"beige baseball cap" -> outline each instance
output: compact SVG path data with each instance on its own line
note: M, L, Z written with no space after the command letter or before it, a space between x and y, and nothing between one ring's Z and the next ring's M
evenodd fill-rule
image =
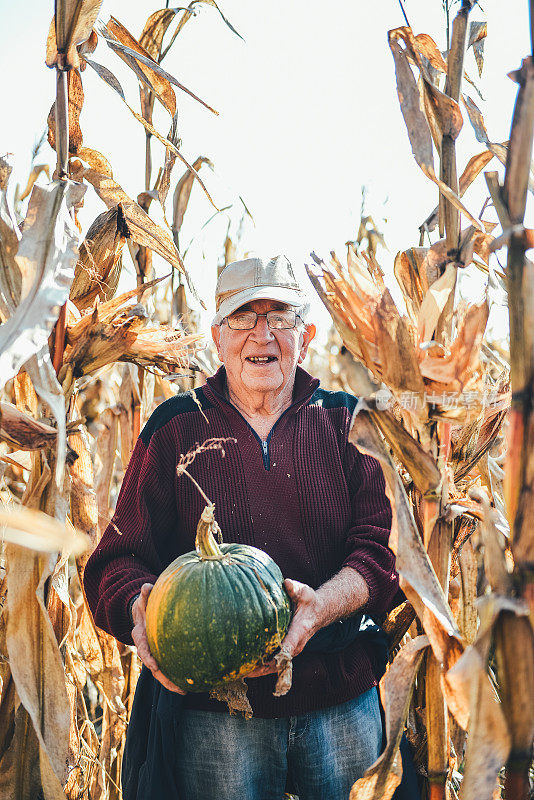
M218 325L227 316L243 305L253 300L266 299L279 301L297 307L308 306L309 300L296 281L291 264L285 255L280 255L270 259L250 258L230 263L223 270L218 279L215 292L216 314L213 323Z

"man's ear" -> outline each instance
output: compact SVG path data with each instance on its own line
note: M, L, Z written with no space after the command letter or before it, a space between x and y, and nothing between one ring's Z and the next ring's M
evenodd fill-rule
M211 328L212 337L216 347L220 359L220 325L212 325Z
M299 364L304 360L309 346L316 334L316 326L313 324L307 324L304 331L303 336L303 341L300 350L298 361Z

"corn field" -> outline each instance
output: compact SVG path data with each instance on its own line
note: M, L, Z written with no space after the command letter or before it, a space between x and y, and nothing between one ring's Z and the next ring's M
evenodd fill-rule
M530 797L534 722L534 460L534 267L525 254L534 243L534 232L524 227L527 193L534 190L531 165L534 124L534 59L528 54L512 77L519 87L508 142L492 142L473 97L484 63L485 23L469 21L475 0L461 0L452 21L448 51L443 54L428 33L414 34L410 24L388 31L399 101L416 164L435 186L437 206L421 224L416 245L394 256L393 271L403 303L394 303L377 256L380 236L363 212L360 230L342 257L311 254L307 275L334 321L327 347L312 353L311 369L327 387L346 389L359 397L350 437L356 447L381 461L394 514L391 540L406 601L385 619L391 659L380 687L388 740L380 758L352 788L349 800L390 800L401 780L400 740L406 730L424 796L436 800L526 800ZM57 0L46 40L46 63L56 74L56 98L48 118L48 140L58 157L54 167L34 164L26 187L13 204L9 159L0 158L0 526L0 797L10 800L118 800L125 737L140 664L136 651L96 628L83 592L83 567L107 525L138 434L155 406L179 391L191 390L216 369L214 354L203 348L187 298L200 301L180 248L180 231L193 188L212 197L200 174L207 157L188 163L181 152L177 108L185 91L211 115L213 109L165 70L161 63L186 24L195 25L195 5L204 4L239 36L214 0L193 0L187 8L161 8L150 15L138 39L114 16L105 24L99 16L101 0ZM85 146L79 117L84 103L83 75L89 67L146 130L145 184L135 200L118 184L106 155ZM474 263L481 281L507 292L510 326L508 345L486 336L489 303L456 302L458 273ZM107 48L139 79L139 102L127 97L118 77L95 56L96 47ZM77 217L86 192L95 192L106 208L83 234ZM473 127L480 149L464 164L457 164L456 143L465 122ZM479 215L465 206L461 198L475 180L487 187L487 200ZM135 267L136 285L118 293L124 261ZM155 101L169 114L169 132L154 128ZM167 277L155 278L153 253L169 266ZM235 258L235 243L226 237L222 266ZM163 225L150 218L151 204L163 210ZM495 261L495 252L506 253L506 267Z

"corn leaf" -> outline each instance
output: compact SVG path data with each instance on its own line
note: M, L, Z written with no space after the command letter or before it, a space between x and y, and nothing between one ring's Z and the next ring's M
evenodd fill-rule
M405 645L397 655L380 683L380 692L385 715L385 722L387 742L386 747L380 757L352 787L349 800L391 800L402 778L402 767L399 747L412 695L414 683L424 654L429 645L428 636L418 636Z
M48 164L40 164L33 166L25 188L18 198L21 202L30 196L33 186L40 175L45 174L49 181L50 179L50 170Z
M184 26L195 13L195 6L199 4L204 3L213 7L217 10L225 23L239 38L243 39L243 38L224 15L215 0L192 0L179 22L177 27L168 45L165 50L161 55L160 60L163 59L172 46L176 38Z
M163 172L157 190L160 203L165 215L165 205L170 185L170 177L176 161L176 156L171 150L166 150ZM179 148L180 140L177 128L178 122L178 116L176 113L172 120L171 128L167 137L175 147ZM198 167L193 166L198 172ZM175 244L178 240L174 237Z
M177 184L174 192L173 205L173 215L172 230L175 243L177 243L179 234L187 207L189 200L193 184L194 176L191 172L187 171L180 179ZM198 172L200 168L204 163L213 166L211 161L208 158L200 156L194 161L193 166L194 170Z
M173 118L176 113L176 97L170 81L143 62L139 62L136 58L123 51L116 49L117 54L135 71L140 80L144 82L148 77L150 91L157 97ZM151 57L123 25L112 16L106 26L108 32L129 49L153 62ZM143 86L141 94L142 113L147 121L152 122L151 108L148 99L149 94ZM112 42L108 41L109 46L113 47Z
M113 172L111 166L106 158L99 152L90 148L81 147L77 153L78 157L88 163L90 167L94 169L98 172L108 177L113 178Z
M63 665L56 639L46 608L44 593L46 583L52 572L56 557L37 555L24 547L9 544L7 556L8 618L6 637L7 652L17 693L30 718L40 746L40 768L45 800L59 800L64 797L62 786L66 778L70 719ZM22 776L29 773L31 753L22 750L20 768Z
M422 542L404 486L393 461L367 411L363 410L354 416L349 439L360 451L378 459L383 469L386 482L386 492L391 503L393 514L390 546L396 556L396 566L399 573L401 587L417 613L427 635L437 661L448 669L456 663L463 650L460 634L438 579ZM465 694L457 695L444 684L445 698L450 710L462 727L466 727L468 716L468 699Z
M464 214L477 229L483 230L482 224L471 214L458 197L446 184L437 177L434 171L432 141L428 122L420 106L420 93L410 66L406 51L401 49L397 39L402 38L409 43L413 35L408 28L400 28L389 32L389 45L394 58L397 83L397 91L410 142L415 159L425 175L437 185L441 193L460 211ZM454 138L458 135L461 126L460 122L461 114L452 100L438 91L427 79L425 86L428 90L424 92L425 109L442 133L446 133Z
M84 176L93 186L99 196L110 209L115 208L120 204L122 216L128 230L128 237L138 244L148 247L156 252L172 266L185 274L186 271L180 256L169 233L154 222L143 209L126 194L120 185L111 178L97 172L90 168L84 171Z
M119 54L123 54L131 57L136 61L144 65L159 76L174 85L199 102L214 114L219 114L215 110L179 82L169 73L147 55L142 54L139 50L134 50L126 45L116 40L111 34L106 25L102 23L98 27L98 31L104 38L110 48ZM174 115L175 111L170 112Z
M163 8L152 13L148 18L139 39L139 43L153 60L158 61L161 54L163 39L170 25L177 14L185 9L180 8Z
M122 267L122 251L129 229L123 215L122 206L119 204L96 218L88 230L85 240L80 247L78 260L76 264L75 273L69 296L79 310L83 311L92 306L96 298L105 301L110 299L116 290Z
M203 182L191 165L187 161L174 144L169 140L160 135L152 125L132 108L127 102L121 86L119 82L112 72L102 65L90 59L86 59L87 62L108 85L116 91L119 95L135 118L142 124L145 129L161 142L167 149L172 151L187 167L196 177L203 189L210 202L216 207L208 191Z
M12 168L6 158L0 158L0 308L6 317L10 315L20 300L21 286L22 280L19 266L16 261L16 254L18 249L20 234L8 202L7 195L8 183Z
M423 299L418 314L418 343L429 341L432 337L441 314L456 283L456 265L450 261L446 267L443 275L433 282Z
M53 182L46 187L34 186L23 233L16 258L22 275L22 290L23 298L11 316L0 328L0 372L2 385L13 376L27 360L48 345L48 337L57 318L60 306L66 301L72 280L77 250L78 234L69 212L73 205L79 202L86 188L70 181Z
M487 23L482 21L475 21L470 23L469 32L468 49L472 46L480 78L482 74L484 61L484 46L487 35Z
M465 758L464 774L460 795L461 800L492 800L499 772L510 751L510 735L500 702L489 681L487 666L494 628L500 614L507 610L517 611L517 601L491 595L479 601L480 624L475 642L466 649L454 667L447 672L446 682L454 692L470 698L470 721Z
M56 15L52 21L48 35L46 51L46 64L50 67L58 66L59 54L64 54L64 67L77 69L81 66L77 47L88 40L98 15L103 0L58 0L55 5L56 9Z
M45 513L27 508L22 507L14 510L0 509L0 523L3 539L15 545L39 552L50 553L66 550L77 556L86 550L90 543L89 538L82 533L74 530Z

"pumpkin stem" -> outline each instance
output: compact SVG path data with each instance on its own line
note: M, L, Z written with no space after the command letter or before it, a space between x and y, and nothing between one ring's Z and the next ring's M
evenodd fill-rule
M214 504L211 503L204 508L198 523L195 544L196 550L201 559L222 559L224 554L217 543L212 532L217 530L218 526L215 520L214 513Z
M208 505L214 507L214 505L210 499L207 496L198 483L187 470L182 466L178 474L185 474L192 482Z

